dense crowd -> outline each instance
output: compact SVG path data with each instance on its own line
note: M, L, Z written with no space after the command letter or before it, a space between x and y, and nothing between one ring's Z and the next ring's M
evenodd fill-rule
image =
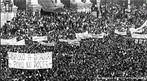
M38 14L34 15L29 11L18 11L16 17L13 18L12 21L6 23L0 30L1 34L1 38L8 39L16 36L22 38L26 40L26 46L10 46L6 45L4 46L0 45L0 54L2 58L1 60L2 64L2 70L1 77L2 81L9 81L13 80L24 81L95 81L104 81L102 80L96 80L96 78L101 77L147 77L147 72L146 70L147 66L146 62L147 56L146 57L147 49L146 44L136 44L131 37L123 36L114 33L115 29L123 30L132 27L136 28L142 25L147 18L147 10L146 6L141 6L138 8L132 6L131 12L130 13L124 10L124 7L117 4L107 4L101 6L101 10L102 16L101 18L97 18L89 13L68 12L62 13L52 13L49 15L43 15L39 16ZM32 70L28 70L16 69L8 68L8 58L7 53L8 51L12 52L29 53L41 53L51 51L53 52L53 69ZM75 33L81 33L86 31L92 33L99 34L103 32L109 34L103 38L99 39L92 38L86 39L82 39L80 42L80 46L72 46L64 42L60 42L59 39L76 39ZM57 45L50 47L41 45L35 42L31 42L31 36L44 36L47 35L49 41L55 41ZM117 79L120 81L128 81L125 79ZM131 81L131 79L127 80Z

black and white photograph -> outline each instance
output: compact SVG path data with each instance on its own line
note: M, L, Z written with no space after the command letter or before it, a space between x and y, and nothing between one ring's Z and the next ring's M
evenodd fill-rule
M147 0L1 0L0 4L0 70L0 81L147 81Z

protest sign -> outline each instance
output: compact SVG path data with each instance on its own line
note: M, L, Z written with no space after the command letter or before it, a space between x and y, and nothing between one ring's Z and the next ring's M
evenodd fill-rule
M127 35L127 32L126 31L122 32L121 32L117 30L115 30L115 33L121 35Z
M15 41L14 37L13 39L1 39L1 45L9 45L14 42L15 42Z
M145 29L143 28L146 27L147 25L147 19L140 27L135 30Z
M32 54L24 53L10 52L8 52L8 64L9 68L24 69L43 69L52 68L52 52L40 53L30 53Z
M136 33L138 32L139 33L143 32L145 28L147 25L147 20L143 23L145 24L143 24L138 28L134 29L136 28L130 28L131 33L137 32Z
M147 40L145 39L140 39L136 38L135 41L136 44L146 44L147 42Z
M92 37L89 33L88 35L88 31L81 33L76 33L76 38L79 39L84 39Z
M54 42L47 42L49 43L42 42L38 42L42 45L47 46L55 46L56 43Z
M68 40L68 44L73 45L80 46L80 40L76 39L72 40Z
M33 36L32 39L32 41L39 41L37 42L42 41L47 41L47 39L48 41L47 36Z
M23 40L25 39L21 40L17 42L14 42L10 45L25 45L25 40Z
M131 33L140 33L145 29L139 29L131 28L129 29Z
M81 46L80 45L80 40L78 39L72 39L74 40L68 39L59 39L60 42L66 42L71 45Z
M25 40L24 39L20 41L17 41L16 38L11 38L13 39L1 39L1 45L25 45Z
M92 38L103 38L104 36L104 34L91 34L92 36Z
M147 34L138 34L132 33L132 37L134 38L138 38L147 39Z

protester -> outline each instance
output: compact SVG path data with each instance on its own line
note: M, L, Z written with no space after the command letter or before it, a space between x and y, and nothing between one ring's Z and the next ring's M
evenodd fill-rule
M28 11L18 11L16 17L13 18L11 22L8 22L0 29L1 33L1 38L6 39L16 37L20 37L20 40L25 38L26 42L26 46L18 46L0 45L1 59L2 71L1 76L2 74L2 80L7 81L11 80L26 81L34 80L45 81L49 80L50 81L93 81L101 77L146 77L146 63L147 55L146 57L147 50L147 46L140 44L136 44L132 38L126 38L126 36L117 35L114 32L115 29L120 29L118 30L126 29L133 26L137 28L141 26L147 18L147 13L145 12L146 8L141 7L137 9L137 8L133 7L130 13L124 11L123 7L120 5L115 3L113 4L106 4L106 6L102 5L101 10L102 14L102 18L96 18L92 15L90 13L66 12L66 14L62 14L56 13L50 15L34 16ZM13 69L8 67L8 56L7 52L31 53L41 53L48 52L53 51L53 68L49 69L35 70L29 70ZM80 46L71 45L65 42L60 42L59 39L76 39L76 33L82 33L86 31L89 33L98 34L105 33L110 35L104 37L100 39L94 38L89 38L80 40ZM48 36L48 41L52 41L56 42L56 45L51 47L47 46L41 45L36 42L31 41L31 36ZM127 81L127 79L123 80L121 81Z

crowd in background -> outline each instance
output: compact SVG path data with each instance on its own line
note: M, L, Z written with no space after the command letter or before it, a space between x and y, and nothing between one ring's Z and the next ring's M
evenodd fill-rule
M20 81L61 81L94 81L98 77L147 77L147 72L146 70L147 66L146 61L147 57L146 52L147 54L147 48L146 44L138 44L134 43L134 39L127 38L124 36L118 35L114 33L114 30L117 29L121 30L133 27L137 28L141 26L147 18L147 10L146 6L142 6L138 7L132 6L131 12L125 11L124 7L114 3L112 4L101 5L101 9L102 17L98 19L89 13L67 12L56 13L52 13L49 15L44 15L38 16L38 14L32 15L30 11L18 11L15 17L11 21L6 23L0 30L1 34L1 38L8 39L14 37L21 37L26 40L26 46L9 46L5 45L5 46L0 45L0 54L2 58L1 60L2 64L2 78L1 76L2 81L10 81L16 79ZM12 52L29 53L39 53L51 51L53 52L53 69L31 70L25 70L8 68L8 58L7 53L8 51ZM76 39L75 33L81 33L86 31L92 33L99 34L103 32L109 34L109 35L103 38L99 39L92 38L80 40L80 46L72 46L64 42L60 42L59 39ZM51 47L40 45L35 42L31 42L31 36L44 36L48 36L48 41L55 41L56 45Z

